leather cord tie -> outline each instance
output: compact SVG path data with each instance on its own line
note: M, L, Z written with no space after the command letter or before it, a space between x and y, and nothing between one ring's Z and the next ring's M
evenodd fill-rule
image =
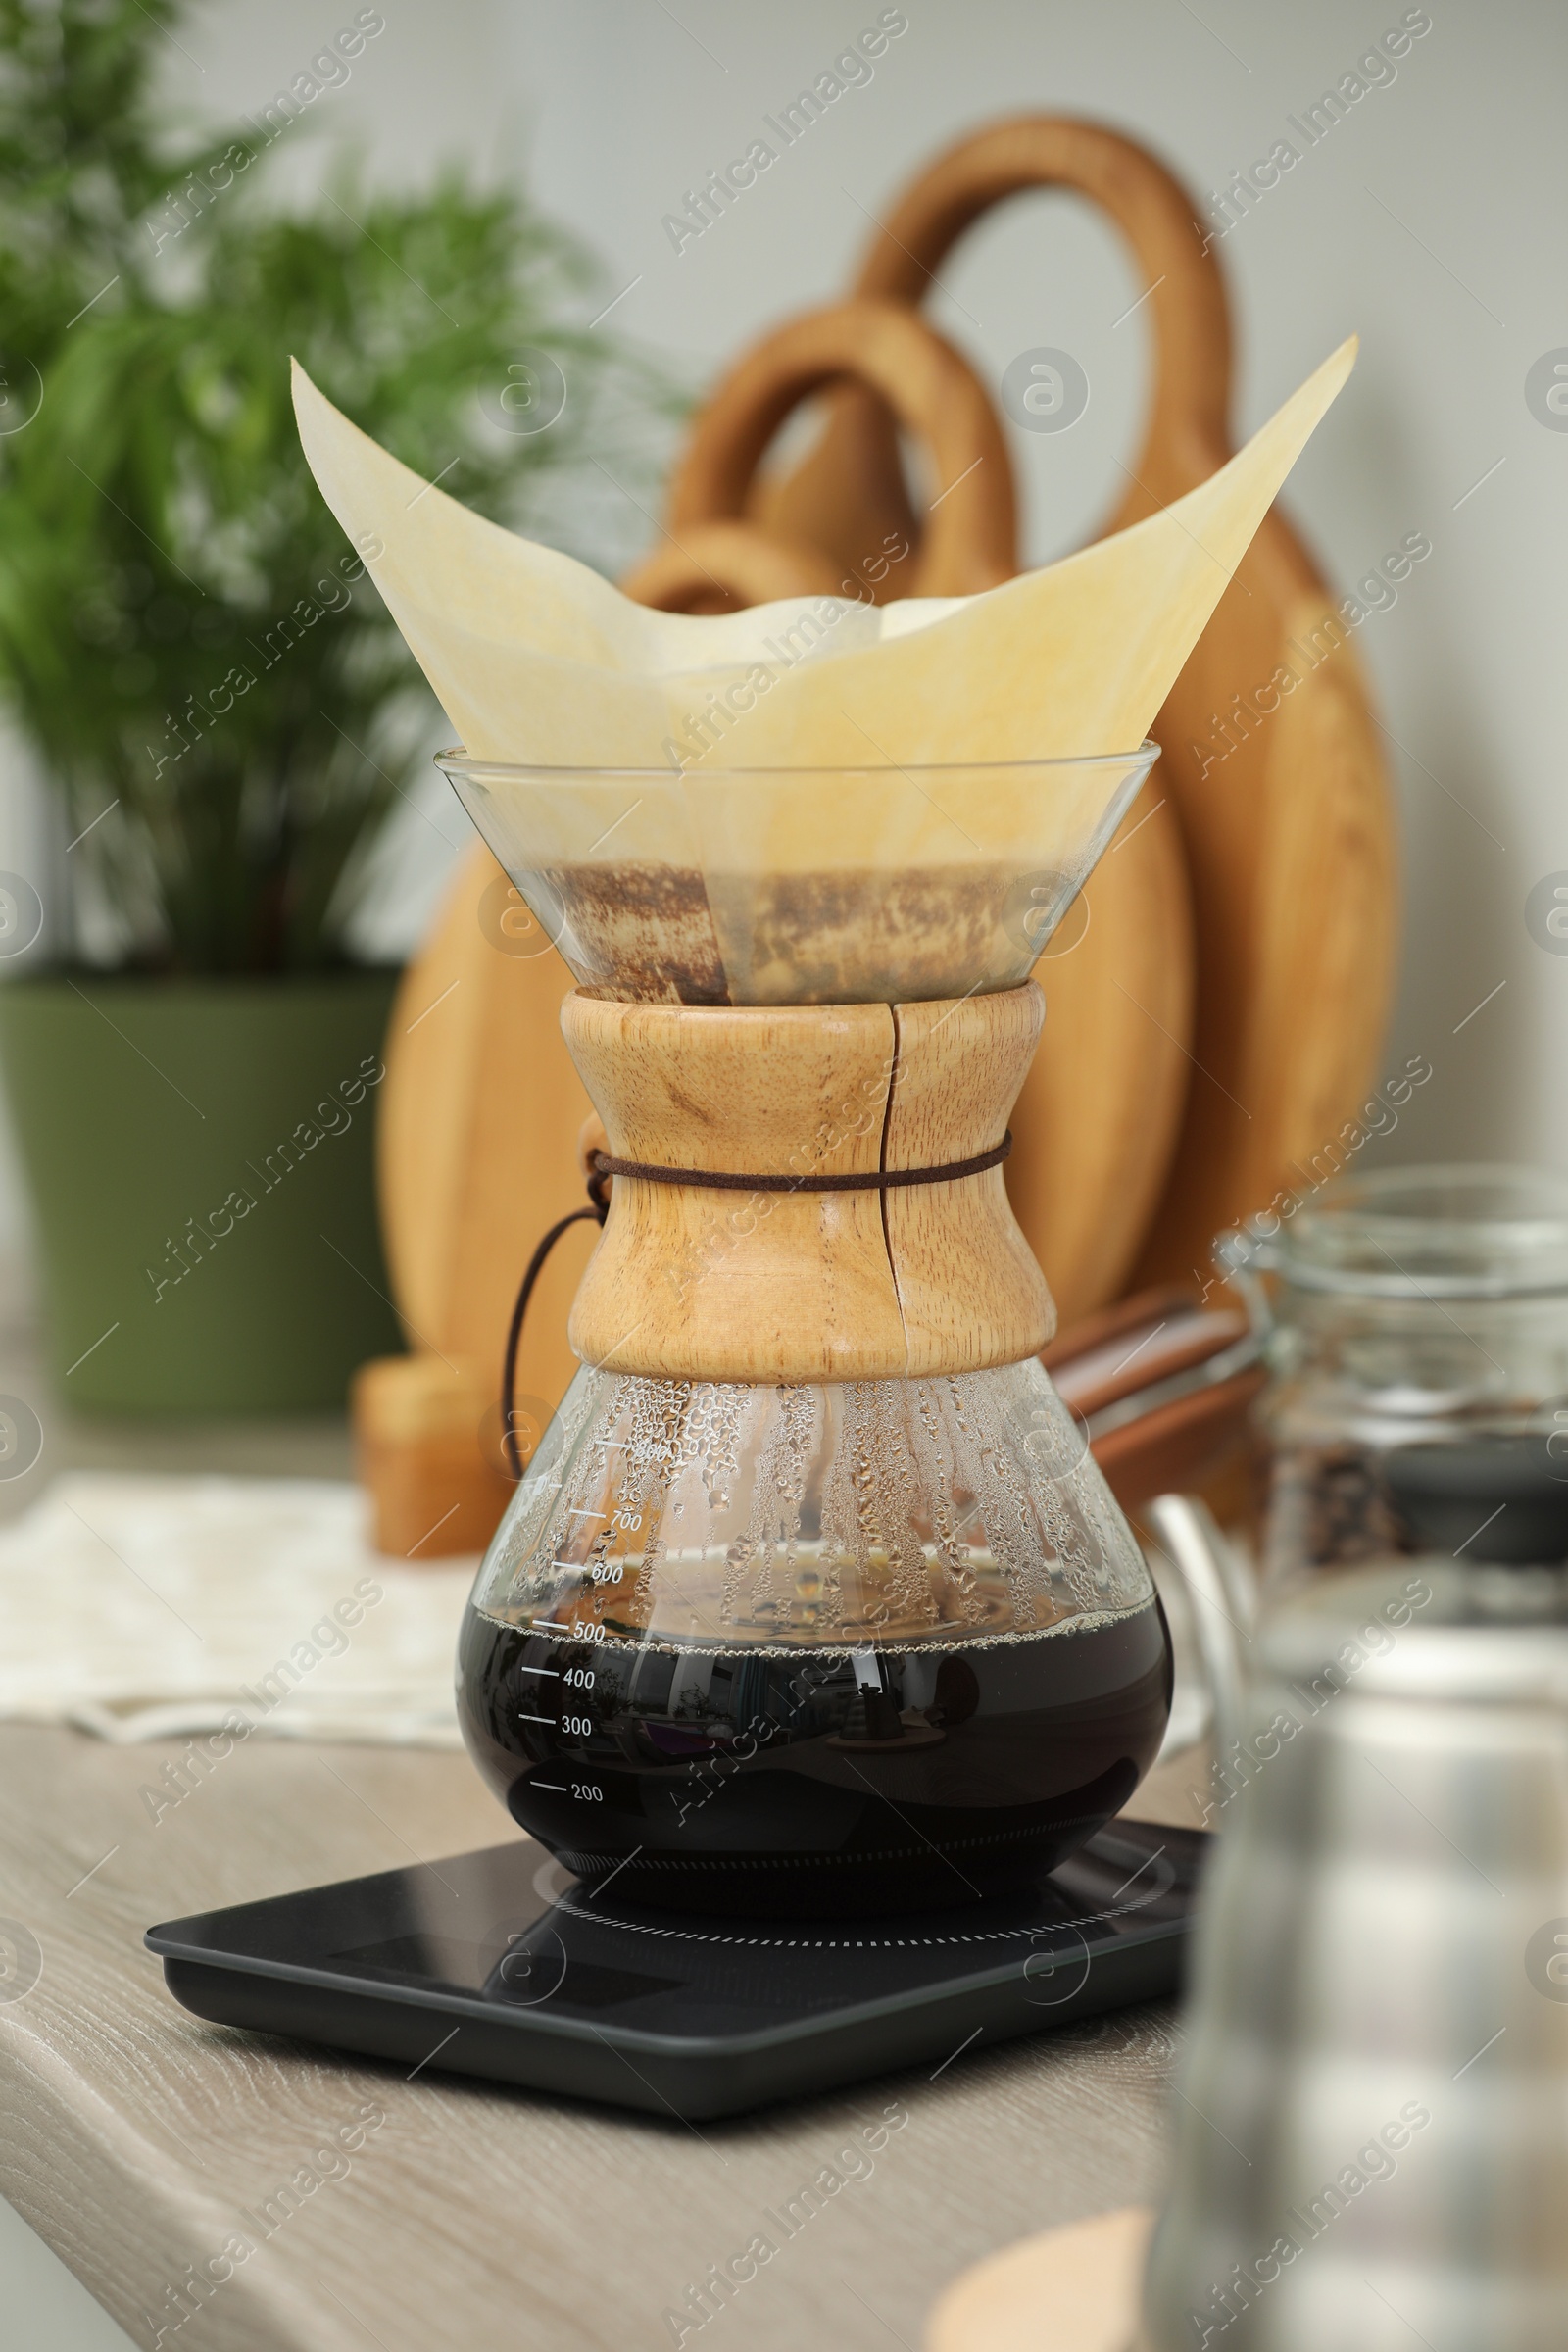
M985 1152L963 1160L920 1168L814 1176L738 1173L671 1167L623 1159L596 1151L587 1184L591 1205L568 1213L548 1230L536 1249L524 1273L509 1328L502 1390L503 1441L513 1478L520 1481L524 1469L515 1433L515 1371L525 1314L535 1284L554 1246L573 1224L593 1218L602 1227L608 1214L608 1183L612 1178L728 1191L813 1194L876 1192L967 1179L1001 1165L1010 1153L1013 1139L1009 1128L999 1145Z
M593 1154L596 1178L623 1177L634 1180L710 1189L818 1194L894 1189L965 1179L997 1167L1009 1156L1013 1140L1008 1129L1000 1144L988 1152L963 1160L920 1168L823 1175L752 1174L673 1167L621 1159L600 1151Z

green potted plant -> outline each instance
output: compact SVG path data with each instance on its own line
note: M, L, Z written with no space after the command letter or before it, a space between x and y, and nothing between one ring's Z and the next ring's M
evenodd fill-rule
M514 191L475 194L451 176L423 195L371 196L346 177L305 212L267 205L268 149L288 114L170 156L147 99L154 52L177 0L0 0L0 692L66 806L65 887L22 876L0 884L0 946L23 947L46 900L56 940L50 969L0 986L0 1054L41 1232L55 1377L74 1406L171 1413L335 1405L356 1363L398 1344L375 1234L369 1144L393 973L356 960L354 932L382 827L430 753L434 709L365 571L310 481L297 442L287 384L290 353L381 442L473 507L523 527L633 376L602 335L568 327L588 279L575 247Z

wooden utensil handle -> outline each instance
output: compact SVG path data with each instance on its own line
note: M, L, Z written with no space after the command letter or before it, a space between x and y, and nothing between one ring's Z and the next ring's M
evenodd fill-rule
M1073 189L1093 199L1116 221L1144 276L1153 329L1155 372L1142 470L1164 449L1187 474L1200 479L1228 456L1228 407L1231 365L1228 306L1220 270L1182 185L1148 152L1107 126L1068 117L1027 116L996 123L958 142L906 189L869 244L856 286L859 295L919 304L945 257L962 232L992 206L1025 190L1055 186Z
M698 418L671 486L668 520L677 538L687 525L742 515L756 468L782 420L808 394L831 382L853 379L878 394L901 424L929 447L938 479L917 566L899 594L975 594L1012 575L1016 567L1014 487L1007 448L988 396L966 361L909 309L887 301L856 301L799 317L753 348L718 385ZM864 549L863 560L887 562L889 550ZM842 582L842 592L858 593L854 580Z
M1055 1326L1050 1293L1009 1209L1001 1169L895 1190L736 1192L617 1174L608 1220L571 1310L570 1345L584 1362L651 1377L754 1382L926 1377L1019 1361L1039 1350ZM1020 989L933 1004L737 1008L623 1004L572 993L562 1009L567 1046L603 1119L613 1156L630 1162L794 1179L949 1166L996 1149L1038 1039L1044 1000L1032 982Z

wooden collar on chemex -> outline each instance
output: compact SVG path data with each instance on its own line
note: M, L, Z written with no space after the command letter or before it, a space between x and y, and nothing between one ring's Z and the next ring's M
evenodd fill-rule
M620 1003L574 991L562 1007L565 1041L603 1120L608 1148L590 1157L592 1207L562 1223L600 1213L607 1180L613 1179L601 1240L579 1288L568 1332L582 1362L652 1378L760 1383L928 1377L1017 1361L1038 1351L1055 1328L1051 1295L1011 1214L1001 1170L1010 1143L1005 1123L1038 1040L1045 1001L1031 984L954 1002L733 1007Z

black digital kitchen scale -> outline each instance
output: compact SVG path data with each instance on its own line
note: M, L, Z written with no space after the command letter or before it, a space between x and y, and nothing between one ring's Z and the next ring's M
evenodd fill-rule
M1207 1834L1116 1820L1032 1891L920 1916L802 1923L696 1918L617 1902L612 1882L588 1892L531 1839L179 1920L147 1931L174 1997L202 2018L370 2055L689 2119L720 2117L917 2062L950 2062L964 2051L1177 1989Z

